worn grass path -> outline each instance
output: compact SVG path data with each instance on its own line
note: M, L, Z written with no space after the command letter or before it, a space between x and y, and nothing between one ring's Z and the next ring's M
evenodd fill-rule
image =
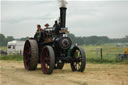
M39 65L38 68L36 71L27 71L25 70L22 62L20 61L7 61L0 60L0 85L128 85L128 65L126 64L87 64L86 70L82 73L76 72L72 72L70 68L70 65L65 65L65 66L63 70L54 70L54 71L52 75L46 75L42 74L40 67Z

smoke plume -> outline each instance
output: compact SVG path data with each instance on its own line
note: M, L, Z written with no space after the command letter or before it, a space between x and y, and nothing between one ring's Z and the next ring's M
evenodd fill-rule
M60 5L60 7L66 7L67 3L68 4L66 0L58 0L58 1Z

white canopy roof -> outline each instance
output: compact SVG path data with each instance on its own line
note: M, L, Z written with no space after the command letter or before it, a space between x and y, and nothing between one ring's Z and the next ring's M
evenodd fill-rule
M8 41L8 45L24 45L25 41L14 40L9 42Z

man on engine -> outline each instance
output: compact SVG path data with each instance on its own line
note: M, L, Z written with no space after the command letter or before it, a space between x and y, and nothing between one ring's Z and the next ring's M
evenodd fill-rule
M37 27L37 32L42 31L44 30L40 27L42 26L38 24Z
M40 27L42 26L38 24L37 27L36 33L34 37L38 42L43 42L44 38L44 30Z

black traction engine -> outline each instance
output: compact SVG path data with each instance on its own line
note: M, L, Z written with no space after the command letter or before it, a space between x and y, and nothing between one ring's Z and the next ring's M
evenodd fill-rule
M24 47L24 65L25 69L30 71L32 70L36 70L38 64L41 64L41 68L43 73L46 74L50 74L52 73L54 69L61 69L63 68L65 63L70 63L72 71L74 71L83 72L85 68L86 64L86 60L85 51L80 47L77 44L73 45L71 40L68 36L68 32L69 33L66 27L65 28L66 20L66 7L60 7L60 16L59 21L55 21L55 24L51 27L44 28L44 30L42 31L37 32L34 36L34 37L27 40L26 41Z

